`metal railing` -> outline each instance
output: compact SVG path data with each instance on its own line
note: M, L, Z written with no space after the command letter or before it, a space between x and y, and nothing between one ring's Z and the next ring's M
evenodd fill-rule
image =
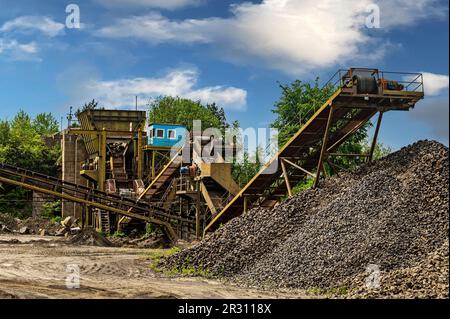
M399 72L387 71L381 71L373 69L353 68L355 72L371 73L376 77L377 81L381 80L394 81L403 86L402 92L424 92L423 75L422 73ZM322 90L330 86L330 92L333 93L344 86L344 78L346 74L348 74L349 69L338 69L332 76L322 87ZM321 106L311 107L306 113L300 115L300 128L314 115ZM269 143L265 150L265 155L264 162L268 163L278 151L278 147L274 147L273 143ZM291 122L286 124L287 127L296 123Z
M421 73L394 72L391 71L379 71L380 77L382 79L390 81L395 81L400 84L404 87L402 91L407 92L419 92L424 93L423 74Z

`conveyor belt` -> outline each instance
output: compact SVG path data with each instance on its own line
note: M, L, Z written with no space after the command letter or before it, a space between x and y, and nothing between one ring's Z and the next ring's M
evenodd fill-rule
M244 210L252 207L259 206L271 208L283 198L288 192L287 185L283 172L282 159L288 176L290 186L293 187L306 178L307 174L315 171L318 166L327 125L330 121L329 134L324 148L327 154L331 153L349 138L378 112L385 112L391 110L409 110L419 100L423 97L423 92L402 91L398 92L386 91L383 95L359 94L349 93L349 91L338 88L329 99L310 119L281 149L248 183L206 227L204 232L214 230L231 219L242 214ZM286 161L296 165L286 165ZM331 110L333 114L329 119Z
M176 236L168 220L176 219L176 216L172 216L164 209L142 201L137 201L117 195L104 192L84 186L68 182L49 176L28 170L2 163L0 163L0 182L42 193L97 208L128 217L163 226L171 239L175 239Z

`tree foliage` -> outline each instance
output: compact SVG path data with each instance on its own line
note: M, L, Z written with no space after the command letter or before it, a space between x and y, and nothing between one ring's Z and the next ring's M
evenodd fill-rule
M217 106L215 103L203 105L200 101L194 101L182 98L166 96L167 97L161 97L153 101L149 105L149 121L155 123L165 123L182 124L186 126L189 131L192 131L193 120L202 120L202 129L211 128L223 129L229 126L223 108Z
M98 100L97 102L94 98L93 100L89 102L84 104L81 108L81 110L79 107L75 113L75 114L77 117L79 113L89 110L102 110L105 108L100 108L98 105Z
M37 115L34 119L28 114L21 109L11 121L4 120L0 121L0 162L16 166L50 175L55 175L56 171L56 162L60 155L60 145L58 141L51 143L46 143L46 137L50 140L52 135L58 132L58 122L51 113L42 113ZM5 212L30 210L29 206L27 202L30 198L31 192L6 185L0 190L0 210Z
M320 108L327 100L330 97L334 90L330 85L322 89L319 86L319 78L316 78L313 84L303 82L299 80L296 80L291 84L286 85L278 84L282 91L279 99L275 104L275 108L271 111L277 115L277 117L274 121L271 126L279 130L278 141L279 145L282 146L309 120L316 110Z
M242 159L239 163L235 157L232 167L232 174L233 178L237 183L241 187L245 186L259 171L264 163L261 160L262 156L261 153L261 149L258 147L256 150L255 154L250 154L245 150L242 155Z

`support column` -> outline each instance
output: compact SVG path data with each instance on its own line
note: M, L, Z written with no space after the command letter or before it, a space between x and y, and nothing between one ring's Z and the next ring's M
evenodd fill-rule
M380 110L378 118L374 135L370 151L368 159L368 160L370 163L373 159L373 155L376 147L377 141L378 136L382 120L383 116L383 112L381 111Z
M143 133L141 127L138 132L138 138L137 149L138 147L137 154L137 179L143 179L143 162L144 158L143 153Z
M326 163L322 162L322 171L325 177L329 177L329 176L325 168L325 164Z
M244 195L243 202L243 213L246 213L248 210L248 200L247 196Z
M152 182L155 178L156 176L155 166L156 160L156 154L155 150L152 150L152 155L151 170L151 174Z
M107 134L105 129L103 127L103 129L100 134L99 152L98 173L98 188L100 191L104 191L106 175L106 146Z
M285 161L281 158L280 162L283 173L284 178L286 185L287 190L288 192L288 196L290 197L294 196L293 195L290 183L288 177L287 171L284 162Z
M331 125L333 118L334 109L332 105L330 105L330 109L329 113L326 127L322 144L319 160L317 167L316 177L314 183L313 188L316 188L318 185L323 162L326 156L326 152L327 148L329 133L331 126Z
M198 182L197 183L197 187L196 206L196 236L197 240L200 240L202 235L201 232L200 217L201 213L200 200L200 192Z

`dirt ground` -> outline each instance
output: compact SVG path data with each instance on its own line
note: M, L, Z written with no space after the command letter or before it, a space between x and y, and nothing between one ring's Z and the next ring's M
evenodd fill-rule
M26 235L9 235L0 234L0 298L151 298L304 298L308 296L301 293L291 293L271 292L247 289L231 286L212 280L207 280L202 278L168 277L162 275L151 270L150 249L80 246L71 246L54 237L45 237ZM67 288L66 279L70 272L66 265L78 265L80 273L80 288Z

